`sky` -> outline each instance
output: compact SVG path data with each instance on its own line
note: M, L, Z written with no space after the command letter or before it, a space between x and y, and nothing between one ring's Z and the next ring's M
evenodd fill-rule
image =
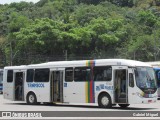
M31 2L35 3L39 1L40 0L0 0L0 4L9 4L13 2L18 2L22 1Z

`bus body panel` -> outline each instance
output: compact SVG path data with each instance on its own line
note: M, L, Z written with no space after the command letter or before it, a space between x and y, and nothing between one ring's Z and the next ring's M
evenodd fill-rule
M10 82L7 82L7 71L9 70L4 70L3 81L4 79L3 84L4 86L3 91L3 95L5 99L14 100L14 81ZM14 74L13 77L14 79Z
M131 92L132 98L129 99L129 104L138 104L143 103L141 104L155 103L157 100L157 92L153 93L155 94L150 94L148 95L142 92L139 88L135 87L133 91ZM146 96L148 97L143 97Z
M115 103L114 98L114 92L113 81L109 81L107 82L95 82L95 89L94 87L95 93L95 103L98 103L98 98L101 93L106 93L110 95L112 102L113 103Z
M64 82L64 86L63 90L64 94L64 102L81 103L85 103L86 101L85 84L87 83L83 82Z
M37 82L32 82L34 83L27 82L29 83L25 84L25 101L29 92L33 92L36 96L37 100L37 102L50 102L50 93L49 95L50 87L50 82L45 83Z
M64 85L64 102L81 103L97 103L99 94L103 92L105 92L109 94L112 100L113 98L113 88L111 80L110 82L97 82L93 81L93 83L91 82L65 82ZM73 89L70 89L71 88Z

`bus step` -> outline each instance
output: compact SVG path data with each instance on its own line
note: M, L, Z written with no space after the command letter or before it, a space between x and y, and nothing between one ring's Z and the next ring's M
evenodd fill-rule
M119 98L126 98L126 94L120 94Z
M118 102L121 103L126 103L126 98L119 98Z

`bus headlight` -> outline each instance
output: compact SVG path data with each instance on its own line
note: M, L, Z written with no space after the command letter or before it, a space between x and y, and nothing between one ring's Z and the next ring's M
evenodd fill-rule
M137 92L136 94L140 97L142 98L143 96L139 93Z

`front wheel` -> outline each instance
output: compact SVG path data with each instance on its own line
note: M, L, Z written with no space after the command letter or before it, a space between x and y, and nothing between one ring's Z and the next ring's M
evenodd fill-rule
M98 99L98 103L99 107L104 108L110 108L112 106L111 101L111 97L107 94L101 94Z
M131 104L118 104L121 108L125 108L129 106Z
M34 93L29 93L27 96L27 104L33 105L37 104L37 99Z

